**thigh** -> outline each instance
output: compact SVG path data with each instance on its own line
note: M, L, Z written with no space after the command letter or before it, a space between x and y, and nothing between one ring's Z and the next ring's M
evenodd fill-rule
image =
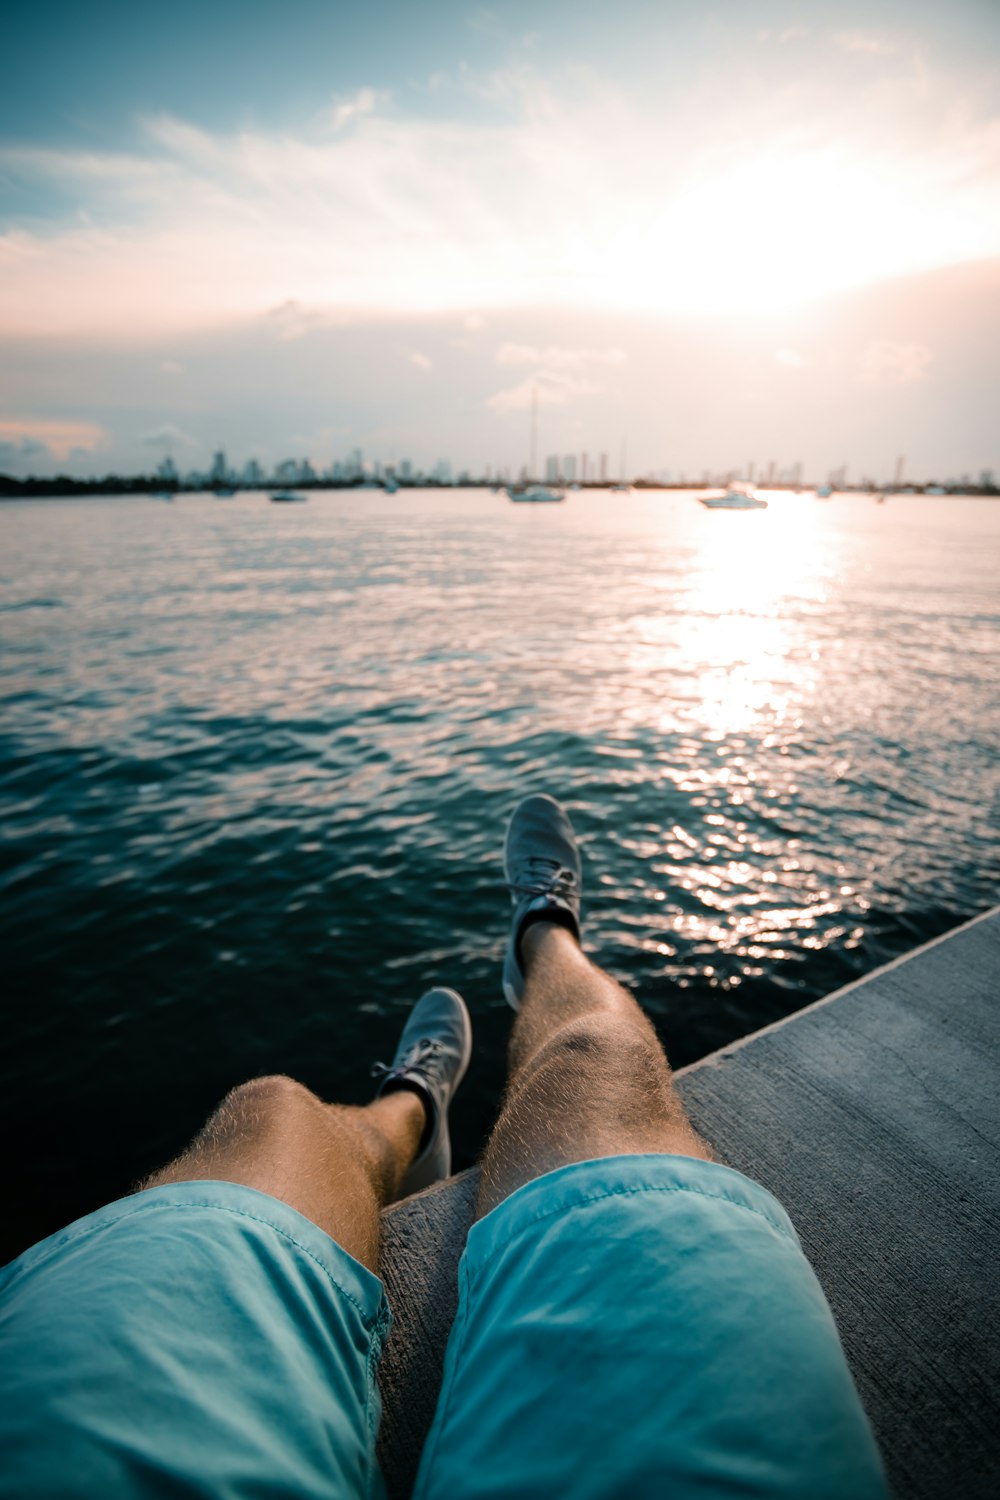
M157 1187L108 1206L43 1242L0 1272L0 1449L0 1495L14 1497L115 1497L204 1496L359 1497L383 1493L373 1451L380 1409L374 1375L390 1317L380 1281L301 1214L263 1193L227 1182L197 1181Z
M755 1494L826 1500L885 1496L880 1460L850 1377L828 1306L780 1205L760 1187L719 1164L670 1155L636 1155L575 1164L529 1183L472 1228L461 1269L459 1309L447 1352L444 1385L414 1493L419 1497L551 1497L704 1497Z

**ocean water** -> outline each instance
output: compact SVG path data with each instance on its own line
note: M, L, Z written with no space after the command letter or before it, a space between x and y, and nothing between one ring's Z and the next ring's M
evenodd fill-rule
M498 1104L510 1016L498 986L509 911L500 862L505 817L522 794L546 789L566 802L584 847L586 946L646 1007L677 1066L794 1010L993 904L999 897L997 648L1000 504L975 499L775 496L767 513L707 513L690 494L578 494L559 506L516 506L484 491L313 494L307 506L274 507L261 495L11 503L0 507L0 913L6 996L1 1072L9 1252L126 1188L181 1147L227 1087L261 1072L288 1071L327 1096L358 1103L371 1095L370 1062L388 1058L410 1003L435 981L460 988L472 1008L477 1050L453 1114L457 1166L473 1160Z

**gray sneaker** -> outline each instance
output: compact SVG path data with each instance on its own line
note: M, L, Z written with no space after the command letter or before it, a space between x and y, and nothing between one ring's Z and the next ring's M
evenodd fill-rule
M472 1029L468 1009L459 993L439 986L426 992L413 1008L400 1037L392 1064L374 1063L371 1076L382 1077L376 1098L402 1088L411 1088L421 1096L427 1111L427 1123L417 1156L401 1184L401 1196L407 1196L451 1174L451 1148L448 1124L449 1103L468 1067L472 1048Z
M545 794L525 798L513 812L507 830L504 859L505 877L514 907L511 931L503 969L503 992L509 1004L517 1011L523 995L524 976L519 947L524 930L534 921L547 920L566 927L580 942L581 859L569 818L559 803Z

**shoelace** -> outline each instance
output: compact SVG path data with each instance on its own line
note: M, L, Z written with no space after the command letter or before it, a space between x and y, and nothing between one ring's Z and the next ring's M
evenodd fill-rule
M533 855L527 857L526 861L529 883L507 882L506 887L515 896L531 896L552 894L569 899L577 894L576 874L553 859L543 856Z
M413 1068L419 1069L423 1064L442 1051L442 1043L437 1038L423 1037L418 1039L397 1064L393 1066L377 1061L372 1064L369 1075L374 1078L383 1078L390 1074Z

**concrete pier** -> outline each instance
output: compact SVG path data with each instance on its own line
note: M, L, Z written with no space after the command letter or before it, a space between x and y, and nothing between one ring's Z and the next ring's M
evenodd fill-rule
M1000 1491L1000 1339L996 1327L1000 1274L1000 914L1000 907L784 1021L703 1060L677 1075L692 1120L729 1164L766 1185L787 1207L834 1311L851 1367L879 1440L894 1490L908 1500L993 1500ZM389 1209L383 1219L383 1272L396 1321L380 1370L384 1407L379 1454L392 1500L408 1496L436 1400L447 1336L455 1310L457 1266L472 1213L477 1174L469 1171Z

